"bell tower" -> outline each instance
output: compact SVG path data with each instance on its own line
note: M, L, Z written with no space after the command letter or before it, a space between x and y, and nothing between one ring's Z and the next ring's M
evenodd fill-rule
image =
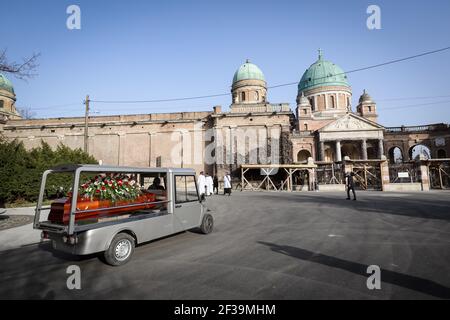
M368 93L364 90L362 95L361 95L359 99L359 103L357 106L357 114L365 118L374 122L377 122L378 117L376 104Z

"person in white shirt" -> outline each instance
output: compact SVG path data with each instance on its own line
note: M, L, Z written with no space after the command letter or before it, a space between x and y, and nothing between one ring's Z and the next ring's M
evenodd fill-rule
M213 193L213 180L211 176L207 173L206 176L206 194L207 196L211 196Z
M231 194L231 177L229 173L227 172L224 176L224 195L227 194L228 194L229 197Z
M201 171L198 177L197 182L199 190L200 198L203 200L205 198L206 186L206 178L203 171Z

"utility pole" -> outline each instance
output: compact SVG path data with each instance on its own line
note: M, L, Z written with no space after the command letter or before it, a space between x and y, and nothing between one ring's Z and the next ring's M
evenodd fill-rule
M89 95L86 96L85 105L85 120L84 139L84 150L87 154L89 152L88 137L88 128L89 110L89 104L90 100L89 99Z

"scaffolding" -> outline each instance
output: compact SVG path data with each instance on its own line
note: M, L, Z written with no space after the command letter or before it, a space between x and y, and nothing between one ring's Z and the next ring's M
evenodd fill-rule
M435 189L450 189L450 158L445 158L443 159L429 159L424 161L427 165L429 169L430 183L430 188Z
M254 191L264 189L268 191L294 191L294 183L293 178L295 173L301 171L306 171L309 177L308 182L310 191L313 187L315 180L315 171L318 165L312 164L283 164L275 165L277 164L265 165L248 164L246 165L241 165L241 191L246 190ZM249 171L255 169L260 171L263 177L262 181L259 181L255 184L248 176ZM275 175L279 179L274 179Z

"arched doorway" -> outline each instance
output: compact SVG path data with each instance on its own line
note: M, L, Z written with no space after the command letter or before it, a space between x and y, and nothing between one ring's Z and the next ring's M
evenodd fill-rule
M307 162L309 157L311 157L311 153L307 150L303 149L304 150L300 150L297 154L297 162L301 163L305 163Z
M437 158L442 159L447 157L446 152L444 149L439 149L437 152Z
M341 149L342 160L343 158L347 156L351 159L356 160L360 159L360 151L358 147L356 147L354 143L343 143Z
M411 147L409 151L410 159L414 160L418 160L421 155L426 159L431 159L431 153L430 148L425 145L421 144L414 145L416 146Z
M388 155L389 153L389 161L391 164L395 164L402 163L403 161L403 153L400 147L396 146L390 149Z

